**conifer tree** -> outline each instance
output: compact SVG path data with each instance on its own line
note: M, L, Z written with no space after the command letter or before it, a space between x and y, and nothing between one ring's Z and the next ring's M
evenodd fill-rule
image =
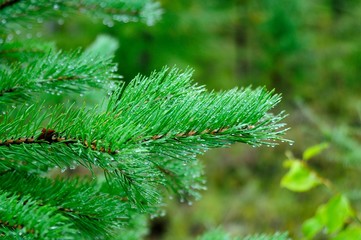
M210 92L192 81L192 70L165 67L147 76L137 76L127 84L123 82L112 59L113 49L102 51L97 43L85 50L66 52L56 49L54 44L22 37L16 34L48 19L67 16L77 13L86 14L99 19L109 26L115 22L143 21L150 24L158 19L161 12L158 4L149 0L105 0L100 2L92 0L0 0L0 214L0 236L16 239L140 239L146 232L146 220L151 215L156 216L164 205L163 198L170 194L176 196L182 201L198 197L205 184L202 174L202 165L195 157L208 149L228 146L233 143L240 142L256 146L262 145L275 146L286 130L281 120L285 117L285 113L273 114L269 112L280 100L280 95L262 88L246 88L220 92ZM103 98L97 107L66 102L55 104L46 100L47 95L77 94L82 93L96 88L100 92L109 91L111 96ZM88 170L92 178L62 176L54 178L48 174L58 167L63 172L80 166Z

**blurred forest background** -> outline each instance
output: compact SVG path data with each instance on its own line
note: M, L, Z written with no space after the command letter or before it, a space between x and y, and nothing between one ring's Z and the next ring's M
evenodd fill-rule
M274 148L261 147L255 148L240 144L227 149L213 150L200 157L204 163L208 189L201 200L193 203L180 203L170 198L166 216L153 220L149 239L191 239L207 230L220 226L235 236L260 232L288 231L291 237L299 238L301 233L301 223L313 215L317 207L331 196L328 190L320 186L307 193L294 193L280 187L280 181L286 170L282 165L286 152L291 152L298 158L307 147L323 142L330 142L329 149L310 163L321 175L330 179L349 196L355 209L361 211L360 167L361 159L361 0L323 0L228 0L183 0L179 1L161 0L164 12L161 20L151 27L141 22L123 24L108 22L104 23L77 16L43 23L41 28L33 28L29 36L40 36L55 42L59 49L87 48L96 38L99 33L110 35L120 43L114 60L119 63L119 71L127 82L139 73L146 74L165 65L185 68L189 66L195 70L194 80L210 89L222 90L250 85L254 87L263 86L283 95L283 100L275 112L285 109L289 115L286 120L290 129L285 137L294 141L293 145L282 143ZM87 97L99 102L101 98L93 93Z

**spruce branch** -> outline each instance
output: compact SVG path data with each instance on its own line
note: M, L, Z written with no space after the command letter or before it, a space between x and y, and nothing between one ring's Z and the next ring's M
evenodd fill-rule
M201 187L201 167L190 175L186 174L196 161L196 156L210 148L227 146L238 141L257 146L262 144L274 146L281 139L286 130L280 121L284 118L284 114L273 115L268 112L280 101L280 96L259 88L254 90L249 88L218 93L205 91L205 87L194 85L191 80L191 70L182 72L174 68L170 70L166 68L159 72L155 72L148 77L137 76L130 84L120 86L111 97L104 112L97 109L77 109L70 107L65 113L61 108L45 109L40 115L37 104L19 111L13 110L2 116L0 123L0 140L0 156L8 162L16 157L16 154L31 154L26 158L27 164L8 167L20 167L30 168L34 167L33 171L42 171L48 166L70 167L74 164L82 164L91 170L94 165L103 169L109 181L117 184L131 201L143 209L162 200L158 189L163 186L173 188L177 193L194 195ZM43 121L39 121L37 114L44 117Z
M18 28L26 25L30 22L37 22L42 23L44 18L48 18L67 17L73 14L83 13L102 20L107 25L112 26L114 21L119 22L143 21L150 25L154 24L159 18L162 12L158 3L151 0L120 0L104 0L100 2L95 0L66 0L62 1L56 0L40 0L36 1L26 0L4 0L0 2L0 31L8 31L14 28L15 25Z

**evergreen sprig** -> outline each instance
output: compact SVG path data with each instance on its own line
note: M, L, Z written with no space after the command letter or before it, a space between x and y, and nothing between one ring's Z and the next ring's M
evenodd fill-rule
M100 2L95 0L39 0L35 1L31 0L0 0L0 32L25 27L31 28L34 23L42 23L44 19L55 18L65 18L80 12L102 20L104 24L112 26L114 21L120 22L143 21L150 25L154 24L159 18L162 12L159 7L159 3L148 0L104 0Z
M44 206L54 209L53 211L58 217L57 222L49 223L50 228L57 226L62 221L64 226L70 226L74 234L83 235L88 238L95 238L109 235L112 230L124 224L129 218L129 214L126 201L122 199L118 196L100 192L99 188L96 184L83 181L67 179L65 180L58 179L54 180L38 177L32 174L28 175L20 172L8 172L0 176L0 188L8 193L19 196L27 196L26 201L31 201L33 205L40 207ZM38 222L39 215L28 215L28 212L23 215L19 215L19 219L15 222L31 221ZM19 203L16 201L9 201L8 205L14 205L14 209ZM47 232L41 231L43 234Z
M57 51L51 51L30 61L25 65L20 62L15 62L6 68L0 69L0 100L0 104L8 103L10 99L15 100L23 99L30 96L32 92L47 92L52 94L59 95L66 90L79 91L83 91L90 87L94 87L104 85L108 82L120 78L115 72L117 67L112 62L112 57L99 55L96 55L88 51L83 53L79 50L68 53Z
M42 57L50 52L55 50L55 46L52 42L44 42L40 40L28 39L25 41L21 40L13 41L7 41L9 42L3 41L0 45L0 55L2 56L0 60L0 64L2 64L2 68L7 69L13 63L24 63L31 62L37 59Z
M273 146L275 140L282 140L284 124L279 122L285 115L281 114L274 116L268 113L279 101L281 97L261 89L244 89L218 93L206 91L204 87L192 84L190 71L181 72L177 69L165 69L155 72L148 78L138 76L128 85L117 88L106 105L106 110L69 107L65 112L61 107L40 110L40 105L34 105L19 110L15 109L2 115L0 125L0 152L8 165L3 164L4 170L11 168L33 171L45 171L49 168L56 166L64 168L80 164L91 170L94 165L103 169L110 182L115 181L137 206L142 207L159 202L159 186L166 186L172 188L182 195L194 194L202 186L200 178L201 167L195 167L196 155L210 148L226 146L235 142L242 142L253 145L267 144ZM24 160L27 164L14 164L11 160L17 155L30 155Z
M200 197L198 192L204 188L203 165L196 157L211 148L228 146L233 143L240 142L255 146L264 145L273 146L284 139L285 125L281 122L285 116L284 112L274 115L269 111L282 99L279 95L261 88L245 88L219 92L207 92L205 87L192 83L192 70L181 71L176 68L165 68L146 77L139 75L128 84L121 82L115 87L114 81L120 78L112 61L112 55L117 46L113 39L101 37L89 48L84 51L63 52L55 49L54 45L32 40L26 41L15 38L10 32L42 22L49 17L61 18L80 12L102 19L105 24L111 26L114 21L124 22L142 20L151 25L160 15L159 5L149 0L108 0L100 2L93 0L49 0L0 0L0 122L0 236L27 239L107 239L121 232L127 236L138 237L144 235L144 214L156 215L164 203L163 198L168 189L182 200ZM45 92L60 95L65 91L77 92L101 86L111 91L110 97L102 100L102 104L96 107L61 104L49 106L47 102L31 101L36 93ZM89 170L94 180L58 178L48 178L49 170L60 168L61 172L81 166ZM106 51L100 50L104 45L108 46Z
M72 229L70 221L62 215L57 213L57 209L58 208L46 205L39 206L37 202L28 195L22 195L18 196L2 190L0 192L0 214L1 218L0 223L0 236L16 239L24 237L29 239L55 239L60 236L64 236L64 239L75 239L72 237L76 232Z

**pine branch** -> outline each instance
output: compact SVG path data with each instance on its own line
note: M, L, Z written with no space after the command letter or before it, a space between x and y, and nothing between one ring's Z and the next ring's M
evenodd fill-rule
M126 196L140 208L146 208L160 201L159 187L172 186L176 192L195 195L196 190L203 188L199 177L202 171L195 171L192 178L187 172L196 160L196 155L210 148L226 146L232 143L241 142L253 145L275 145L274 141L283 140L282 136L286 130L280 121L284 118L284 114L273 116L267 112L280 101L280 97L262 89L244 89L218 93L207 93L203 87L191 84L191 71L181 72L177 69L165 70L154 72L149 78L137 77L128 85L117 89L103 112L98 109L78 109L70 108L64 112L60 108L54 109L45 109L39 114L39 106L35 105L21 110L16 109L2 116L0 123L0 131L2 142L0 146L0 157L8 163L16 159L17 154L29 155L26 159L26 164L13 164L7 168L34 168L33 171L42 171L48 166L70 167L75 164L82 164L91 170L93 165L103 168L109 181L118 184Z
M84 181L74 180L52 180L44 178L40 178L33 175L29 175L13 172L9 172L0 176L0 188L4 191L11 193L18 196L29 196L34 201L34 205L41 207L46 206L56 209L56 214L59 214L69 221L73 229L77 230L77 234L80 234L87 238L103 237L108 235L118 227L123 226L129 218L129 208L127 203L123 201L117 196L110 195L105 193L99 192L96 185Z
M53 43L44 42L37 40L28 40L26 41L18 41L4 42L0 44L0 53L1 57L0 61L5 65L9 66L11 63L18 62L24 63L31 62L38 58L42 57L52 51L55 51L55 47ZM4 65L1 69L6 69Z
M158 20L162 12L160 9L159 4L150 0L120 0L104 0L100 3L94 0L66 0L62 1L54 0L40 0L36 1L26 0L6 0L1 2L0 3L0 31L8 31L14 28L14 24L17 28L25 26L30 22L42 22L44 18L48 18L67 17L74 14L83 13L102 20L106 25L113 26L113 21L122 22L143 21L150 25L154 24L154 22Z
M57 213L57 208L45 205L39 207L36 201L29 196L25 195L18 196L2 190L0 192L0 236L4 236L17 238L27 236L27 235L33 238L48 239L55 239L60 236L64 236L64 239L73 239L73 237L76 233L68 219Z
M25 66L20 63L14 63L9 69L0 69L0 104L9 103L10 100L27 98L31 92L39 92L44 91L53 94L60 94L64 91L69 90L81 92L87 89L86 87L96 87L106 85L111 80L119 78L115 73L116 67L111 61L111 57L97 56L89 52L83 54L79 51L75 51L70 53L55 52L51 52L32 61Z
M122 239L130 240L134 240L145 239L149 232L148 219L146 215L142 214L132 214L132 218L130 219L129 220L127 227L114 232L113 237L112 239L117 240L124 240Z

